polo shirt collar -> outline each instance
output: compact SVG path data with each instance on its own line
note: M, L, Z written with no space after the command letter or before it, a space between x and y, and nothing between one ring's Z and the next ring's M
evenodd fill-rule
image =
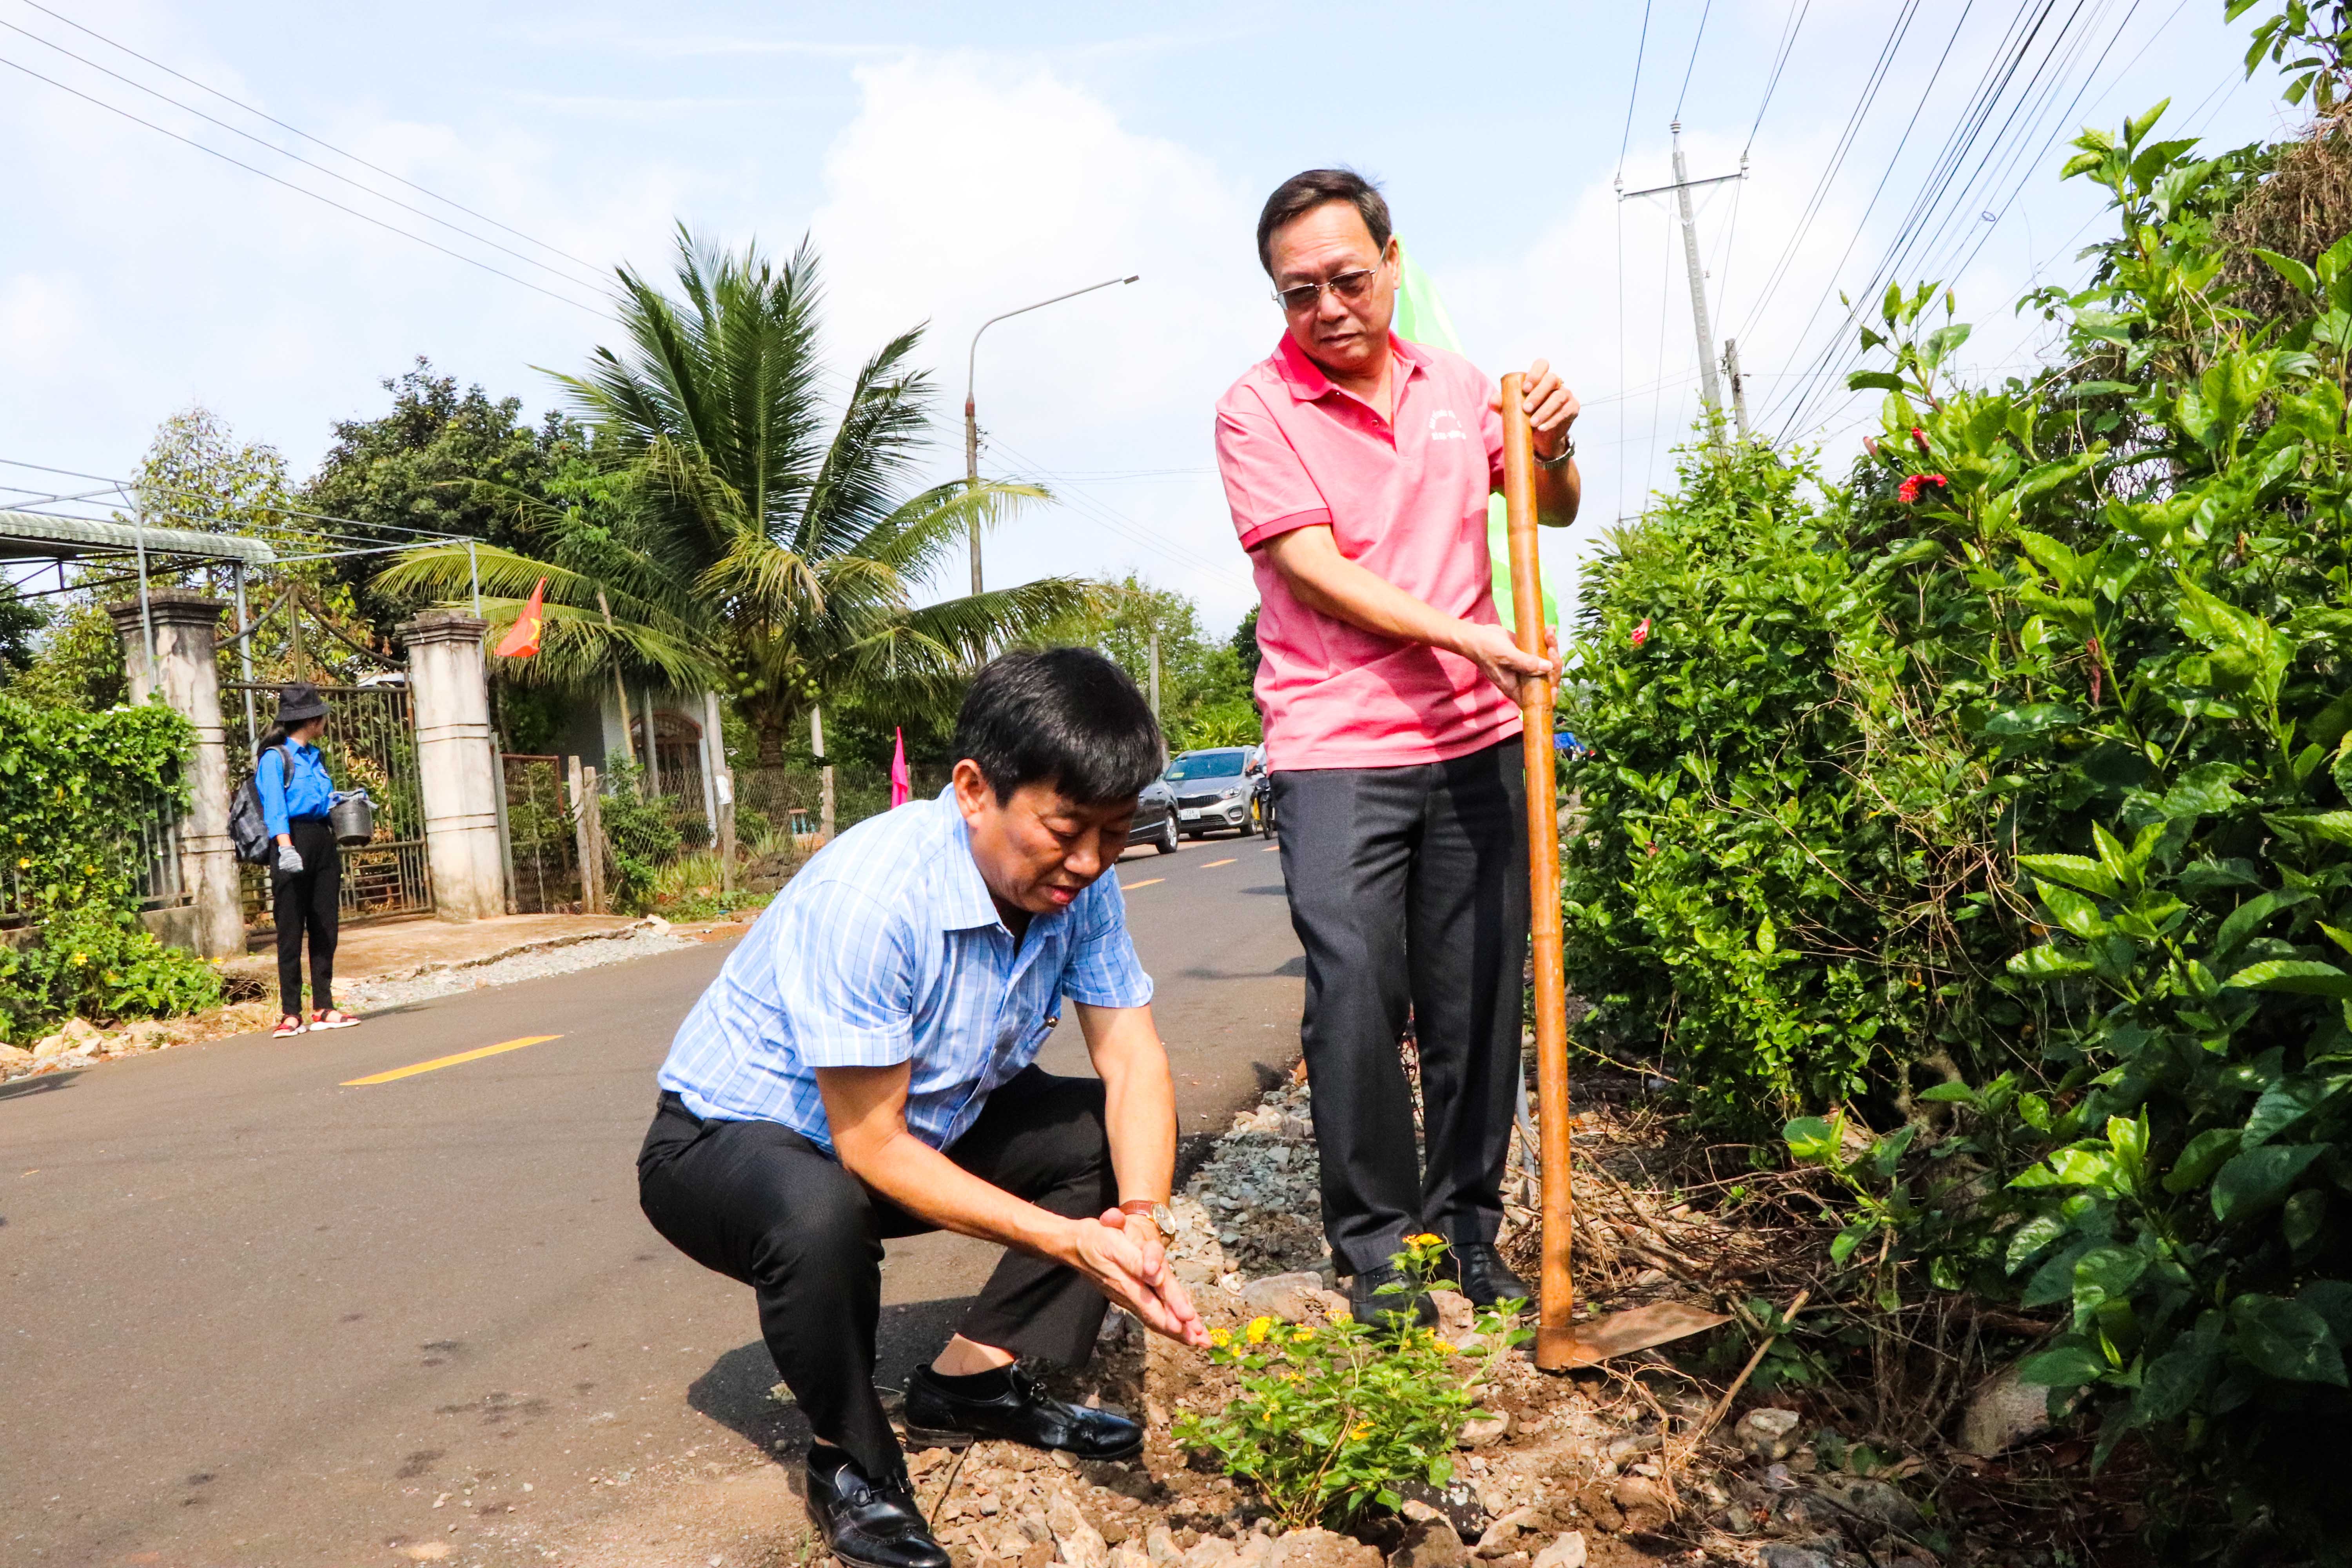
M1299 346L1287 331L1282 334L1275 355L1277 370L1296 398L1303 402L1314 402L1340 390ZM1391 352L1407 365L1407 377L1425 373L1430 363L1422 346L1401 338L1391 331L1389 338Z

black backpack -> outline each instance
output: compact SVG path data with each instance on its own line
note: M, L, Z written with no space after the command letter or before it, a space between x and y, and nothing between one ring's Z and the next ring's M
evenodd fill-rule
M269 865L275 858L275 845L267 828L266 817L257 790L257 771L250 770L233 795L227 828L236 859L245 864Z

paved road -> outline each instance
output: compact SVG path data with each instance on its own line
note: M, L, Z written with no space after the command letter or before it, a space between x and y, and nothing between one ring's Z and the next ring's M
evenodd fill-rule
M533 1563L580 1556L558 1546L667 1480L742 1465L749 1451L793 1437L793 1417L764 1399L774 1374L757 1340L749 1292L681 1259L646 1226L635 1205L633 1154L652 1106L651 1077L676 1023L724 958L714 947L438 1000L289 1045L250 1037L18 1082L0 1100L0 1563L233 1565L418 1561ZM1274 856L1255 840L1214 840L1170 857L1133 852L1119 867L1139 948L1155 975L1187 1132L1212 1131L1295 1056L1300 969ZM992 1258L977 1243L938 1236L893 1244L886 1269L885 1380L934 1347ZM360 1088L346 1080L531 1035L552 1038L450 1067ZM1066 1025L1045 1064L1083 1070L1074 1025Z

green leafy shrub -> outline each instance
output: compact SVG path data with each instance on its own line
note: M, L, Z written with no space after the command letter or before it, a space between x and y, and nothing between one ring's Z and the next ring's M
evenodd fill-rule
M1232 1404L1212 1415L1181 1414L1173 1433L1178 1442L1213 1453L1227 1474L1256 1485L1286 1527L1343 1526L1371 1506L1400 1507L1399 1487L1418 1481L1442 1489L1452 1478L1454 1448L1465 1422L1476 1415L1477 1376L1463 1377L1459 1360L1481 1365L1528 1337L1515 1326L1517 1303L1505 1303L1476 1321L1485 1345L1466 1357L1402 1310L1377 1327L1345 1319L1319 1328L1257 1317L1238 1336L1222 1328L1213 1332L1212 1361L1234 1370L1240 1393ZM1453 1288L1434 1277L1443 1265L1444 1246L1436 1236L1412 1237L1394 1260L1417 1289ZM1383 1288L1402 1297L1406 1285Z
M185 805L180 765L193 735L184 719L158 704L94 711L0 694L0 892L35 935L28 946L0 946L0 1040L21 1044L76 1014L99 1020L175 1015L215 1004L221 994L217 973L195 956L161 944L137 923L134 876L139 830L158 813Z
M1845 1192L1838 1267L1864 1299L1968 1287L2062 1320L2021 1369L2059 1398L2080 1390L2101 1423L2099 1458L2132 1433L2224 1495L2228 1521L2275 1529L2308 1549L2352 1538L2352 1495L2340 1483L2352 1403L2352 237L2260 258L2308 308L2259 317L2233 303L2218 220L2258 194L2263 157L2156 138L2161 106L2113 133L2086 132L2066 171L2105 186L2118 223L2084 290L2033 297L2068 335L2061 367L1995 388L1962 384L1948 368L1968 331L1937 288L1889 289L1864 341L1885 360L1853 381L1888 395L1866 457L1807 515L1769 458L1694 458L1679 495L1604 560L1588 585L1574 727L1596 752L1569 770L1584 812L1566 849L1571 974L1597 1001L1587 1039L1656 1051L1711 1116L1851 1107L1784 1130Z

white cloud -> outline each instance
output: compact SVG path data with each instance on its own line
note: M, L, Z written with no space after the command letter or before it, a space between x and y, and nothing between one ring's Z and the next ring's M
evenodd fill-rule
M1255 203L1194 152L1127 128L1109 106L1038 66L960 56L914 58L857 71L862 108L825 154L825 199L813 221L831 287L830 337L838 359L852 363L898 330L928 319L927 357L937 368L943 419L941 472L961 471L960 418L971 333L989 316L1108 278L1140 272L1141 279L991 326L980 344L977 385L990 473L1045 470L1071 503L1017 521L986 547L992 584L1051 572L1133 569L1195 594L1216 619L1235 617L1254 596L1211 467L1212 407L1226 384L1270 348L1279 325L1251 251ZM1137 482L1097 477L1167 469L1202 470Z

